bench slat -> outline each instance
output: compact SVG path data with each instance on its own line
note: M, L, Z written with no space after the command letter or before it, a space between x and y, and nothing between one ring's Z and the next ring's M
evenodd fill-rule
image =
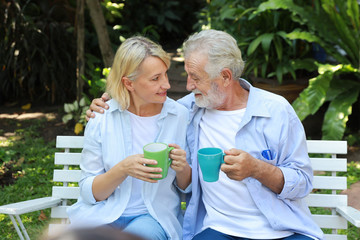
M57 136L56 141L56 148L81 148L83 147L84 137L82 136Z
M55 197L65 199L76 199L79 197L80 193L80 191L79 187L67 187L57 186L53 186L52 191L52 196Z
M312 216L314 220L319 226L321 228L342 229L347 229L347 220L342 217L338 215L323 215L313 214Z
M48 197L45 197L41 198L33 199L15 203L8 204L6 205L0 206L0 213L3 214L21 215L22 214L31 212L48 208L58 205L61 201L61 199L60 198Z
M60 165L80 165L81 157L81 153L67 153L61 152L63 153L58 152L56 153L55 154L55 164Z
M316 189L325 189L338 190L342 190L347 189L347 178L345 177L324 176L323 176L314 176L313 184L313 188Z
M322 140L307 140L307 145L309 154L310 153L320 153L339 154L346 154L347 152L347 143L346 141L342 141Z
M306 203L311 207L320 207L331 208L335 208L339 206L346 206L347 204L347 195L342 195L322 194L318 194L310 193L306 198L305 196Z
M81 170L62 170L56 169L55 171L54 169L53 181L56 182L79 182L81 178Z
M347 160L344 158L310 158L312 165L314 171L327 171L346 172L347 170Z
M331 234L324 234L325 239L328 240L347 240L347 235L343 235Z

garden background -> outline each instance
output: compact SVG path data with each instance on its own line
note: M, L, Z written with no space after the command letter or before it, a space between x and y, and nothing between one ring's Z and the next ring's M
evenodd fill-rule
M282 95L290 101L303 123L309 139L348 140L348 184L353 196L359 197L360 162L360 32L359 1L355 0L186 0L130 0L115 1L105 0L0 0L0 201L0 205L51 195L55 135L82 135L85 124L84 112L93 98L101 96L115 51L125 38L138 34L144 35L161 44L172 55L172 65L169 71L171 87L168 96L177 99L185 95L186 74L183 69L181 44L191 33L208 28L226 31L236 38L246 63L243 77L256 86ZM29 229L30 236L36 239L44 230L49 222L49 210L24 215L24 223ZM0 239L17 239L16 233L7 217L0 214ZM349 239L359 239L359 229L351 229L348 234ZM354 198L355 204L360 202L359 198Z

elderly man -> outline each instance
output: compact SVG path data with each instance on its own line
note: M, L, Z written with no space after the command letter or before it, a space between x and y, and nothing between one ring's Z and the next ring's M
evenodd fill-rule
M194 34L184 43L185 69L188 75L187 88L191 93L178 101L190 110L190 119L187 135L189 150L187 154L192 168L192 194L185 213L183 227L183 239L207 240L212 239L220 240L227 239L323 239L323 233L311 218L310 212L303 199L312 189L312 168L308 157L304 129L290 104L283 97L252 87L246 80L240 79L244 66L240 51L234 38L225 32L213 30L205 30ZM217 147L223 149L226 154L218 182L205 182L197 160L197 150L205 147ZM107 106L99 99L95 99L90 109L100 111L98 106ZM90 110L87 115L91 116Z

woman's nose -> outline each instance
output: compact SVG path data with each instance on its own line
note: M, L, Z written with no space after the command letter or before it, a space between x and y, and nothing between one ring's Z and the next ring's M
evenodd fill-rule
M169 84L169 80L167 76L166 75L163 79L161 87L164 89L170 89L171 87L170 82Z

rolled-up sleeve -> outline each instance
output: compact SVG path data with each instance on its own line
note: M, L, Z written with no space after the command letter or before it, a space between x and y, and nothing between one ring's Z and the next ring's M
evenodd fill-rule
M289 123L288 133L286 137L281 145L280 150L281 154L280 158L282 158L280 161L281 163L279 167L282 171L284 176L284 186L282 192L277 196L281 199L296 199L305 197L311 192L312 188L313 173L307 149L305 133L302 125L300 121L297 117L293 117Z
M82 152L80 167L82 172L81 179L79 183L80 189L80 195L84 201L90 204L96 204L97 202L93 196L92 187L93 182L96 176L101 174L105 172L103 161L102 149L101 145L100 126L101 118L103 117L97 115L96 118L90 120L87 125L85 130L84 139L84 146Z

